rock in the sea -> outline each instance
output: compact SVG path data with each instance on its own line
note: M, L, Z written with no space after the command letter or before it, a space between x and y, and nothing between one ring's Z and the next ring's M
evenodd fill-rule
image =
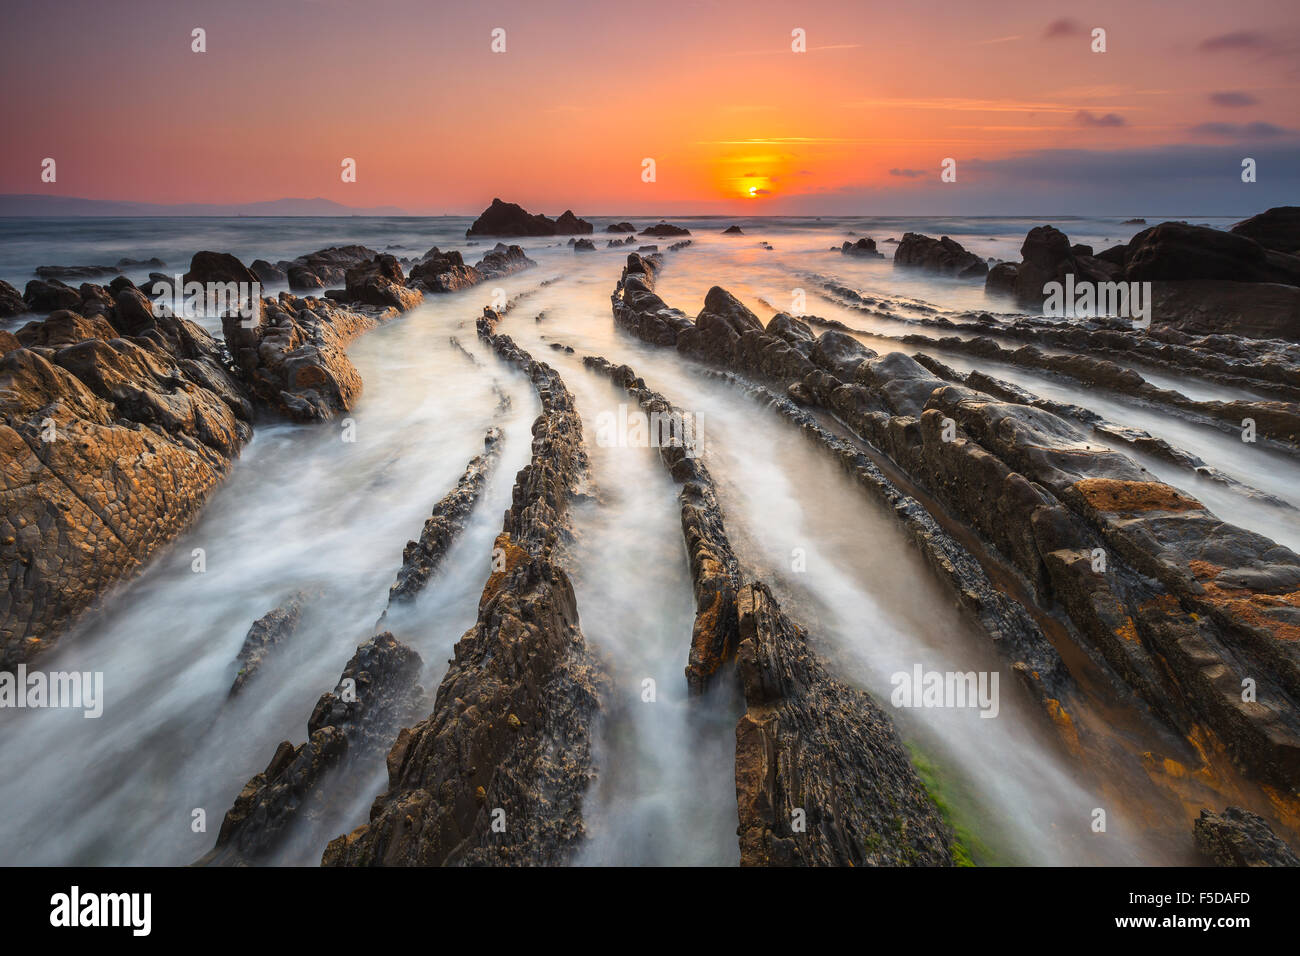
M558 220L552 220L541 214L530 214L517 204L504 202L498 198L494 198L491 204L475 221L466 232L466 236L487 236L516 237L588 234L593 232L592 224L578 218L570 210L563 213Z
M54 279L62 280L75 279L81 280L99 278L120 274L121 270L118 266L104 265L90 265L88 266L40 266L34 270L37 277L45 280Z
M372 261L379 253L364 246L354 244L345 246L322 249L283 264L291 291L312 291L343 282L348 269L367 261Z
M215 283L243 283L250 285L260 284L256 274L245 266L238 258L228 253L220 253L208 251L201 251L194 254L189 269L184 275L184 282Z
M479 334L505 359L530 375L543 407L535 424L532 462L518 473L511 506L495 546L493 568L480 598L478 620L459 640L429 717L399 735L388 757L389 786L373 805L368 823L328 844L323 865L558 865L572 860L584 836L582 804L592 776L591 729L605 680L581 633L573 588L560 560L559 541L568 534L568 504L587 468L581 425L570 394L558 374L494 331L498 316L488 309L478 324Z
M301 619L302 605L306 597L304 593L298 592L254 622L248 632L237 656L239 668L228 695L234 697L258 672L267 654L277 645L292 636L297 629Z
M1229 806L1220 814L1204 808L1194 825L1197 847L1208 860L1218 866L1231 867L1300 867L1300 857L1277 836L1261 816L1239 807Z
M990 267L985 283L985 293L1006 296L1014 296L1016 288L1019 267L1017 263L1011 262L1000 262Z
M741 227L737 225L732 225L722 231L722 235L745 235Z
M845 240L840 249L841 253L845 255L868 258L878 258L883 259L884 255L878 251L874 240L868 237L863 237L852 243Z
M377 326L382 319L398 313L394 310L376 315L355 311L328 299L300 298L283 291L276 299L261 299L260 315L249 320L232 313L222 319L223 333L239 376L255 399L278 413L299 421L325 421L352 407L363 386L358 373L346 355L346 346L360 334Z
M595 251L596 247L592 241L587 239L580 239L575 242L573 247L575 252Z
M611 224L604 230L609 233L635 233L635 227L630 223L625 221L617 223Z
M463 530L500 457L503 434L499 428L491 427L485 435L485 451L471 459L456 486L436 504L430 516L425 522L418 541L409 541L403 552L403 562L389 593L390 602L409 600L421 591L440 565L448 550Z
M321 817L332 809L331 793L321 785L329 771L343 774L390 741L393 734L412 717L423 693L417 682L422 663L418 654L385 631L361 645L345 667L335 690L321 695L308 721L308 741L296 747L290 741L281 742L266 769L249 780L224 818L213 850L198 861L200 865L247 865L265 860L297 826Z
M689 236L690 233L688 229L664 222L660 222L641 231L640 236L649 236L662 238L667 237L674 237Z
M987 262L964 249L960 244L946 236L938 239L911 232L905 234L896 251L894 259L894 265L914 267L944 275L960 278L972 278L983 277L988 271Z

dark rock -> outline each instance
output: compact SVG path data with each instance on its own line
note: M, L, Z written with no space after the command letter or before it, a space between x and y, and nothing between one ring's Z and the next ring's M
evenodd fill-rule
M0 279L0 319L8 318L29 312L30 308L16 288Z
M255 259L249 268L263 285L267 285L287 281L287 272L278 266L274 265L263 259Z
M345 276L347 298L351 301L381 308L393 308L402 313L422 303L423 293L407 287L401 266L391 254L378 254L371 260L348 269Z
M895 266L906 266L919 268L943 275L961 278L983 277L988 271L987 263L977 256L965 250L960 244L946 236L938 240L917 233L906 233L896 251L894 259Z
M80 307L81 297L78 292L57 279L47 280L34 279L27 283L23 296L29 312L49 313L61 310L74 310Z
M884 254L879 252L873 239L864 236L853 243L845 241L840 249L841 254L867 258L884 258Z
M722 231L722 235L744 235L743 230L737 225L732 225Z
M575 242L574 245L574 251L577 252L594 251L597 249L591 240L583 239Z
M630 222L622 222L608 225L605 232L612 233L635 233L635 228Z
M240 667L228 695L234 697L258 672L267 654L276 646L293 635L301 621L302 605L306 598L305 594L298 592L252 624L237 656L237 662Z
M1219 815L1208 809L1203 809L1194 825L1197 847L1207 860L1218 866L1231 867L1300 867L1300 857L1277 836L1262 817L1250 811L1230 805Z
M541 214L529 214L521 206L494 198L491 204L476 220L466 232L466 236L548 236L592 233L592 224L577 218L571 211L567 211L556 222Z
M45 279L57 279L61 280L74 279L82 280L102 277L119 274L122 270L114 266L104 265L92 265L88 266L39 266L34 271L38 278Z
M571 861L585 833L581 806L592 775L591 731L605 679L584 644L571 582L559 562L558 543L568 530L568 504L587 468L580 419L560 376L494 331L499 316L487 309L478 324L479 334L504 358L532 377L542 404L531 461L517 476L511 507L497 541L492 571L480 599L478 621L459 641L429 717L399 735L388 756L389 786L373 805L368 823L328 844L322 865L555 865ZM496 813L505 814L506 832L493 832Z
M463 530L500 457L502 433L499 428L491 427L485 438L485 451L472 459L454 488L436 504L430 517L425 521L419 540L408 542L403 552L403 562L389 593L389 602L409 600L421 591L440 565L448 550Z
M986 294L1009 296L1015 295L1019 265L1012 262L999 262L991 267L986 278L985 287Z
M1246 236L1210 228L1175 222L1167 222L1140 232L1129 242L1126 257L1125 278L1131 281L1172 281L1217 279L1238 282L1267 282L1300 285L1300 258L1270 251Z
M649 236L662 238L671 237L690 236L689 230L685 228L663 222L649 227L641 231L640 236Z
M567 210L557 218L555 225L557 235L585 235L593 233L594 228L591 223L578 218L571 210Z
M806 634L785 615L765 585L755 584L742 588L737 598L740 639L738 658L747 709L737 724L735 770L742 866L952 866L951 833L920 780L891 722L867 694L850 688L831 677L808 645ZM792 824L800 810L806 828L798 831Z
M321 785L328 771L344 774L389 741L395 731L410 719L423 692L416 682L422 663L418 654L385 632L360 645L341 675L338 687L355 686L355 693L328 692L319 699L308 722L309 740L296 748L288 741L281 742L266 769L249 780L224 818L214 849L199 861L199 865L255 863L266 859L295 827L309 826L333 810L330 792Z
M1300 205L1273 208L1236 224L1229 232L1251 239L1266 249L1294 256L1300 255Z
M245 283L251 286L259 283L257 276L232 254L201 251L194 254L189 269L184 275L184 282L215 283Z

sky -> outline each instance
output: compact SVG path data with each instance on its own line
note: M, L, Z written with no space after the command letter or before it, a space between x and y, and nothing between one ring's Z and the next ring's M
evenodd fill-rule
M554 216L568 207L581 214L911 215L1245 215L1275 205L1300 203L1300 3L1295 0L1099 0L1090 4L997 0L913 3L723 0L488 2L416 0L4 0L0 50L5 96L0 103L0 191L163 203L224 203L319 196L352 206L396 206L415 214L476 214L496 196ZM56 159L56 182L40 179L45 158ZM1245 158L1255 159L1256 182L1240 181ZM342 160L355 159L356 182L343 182ZM941 181L943 160L955 160L955 181ZM195 28L205 30L206 52L192 51ZM1095 27L1105 30L1105 52L1093 52ZM492 51L496 29L504 30L505 52ZM654 181L644 180L645 160L654 161Z

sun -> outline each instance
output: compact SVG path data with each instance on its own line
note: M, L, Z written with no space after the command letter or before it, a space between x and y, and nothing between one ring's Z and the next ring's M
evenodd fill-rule
M758 191L758 186L750 186L748 190L748 195L752 198L756 198Z

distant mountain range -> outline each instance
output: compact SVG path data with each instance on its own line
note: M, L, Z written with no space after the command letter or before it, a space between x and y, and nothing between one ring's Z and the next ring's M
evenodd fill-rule
M323 198L286 198L256 202L223 204L203 203L166 204L94 199L36 194L0 194L0 216L69 217L124 217L211 216L218 217L241 216L404 216L410 214L401 208L390 206L368 207L351 207Z

